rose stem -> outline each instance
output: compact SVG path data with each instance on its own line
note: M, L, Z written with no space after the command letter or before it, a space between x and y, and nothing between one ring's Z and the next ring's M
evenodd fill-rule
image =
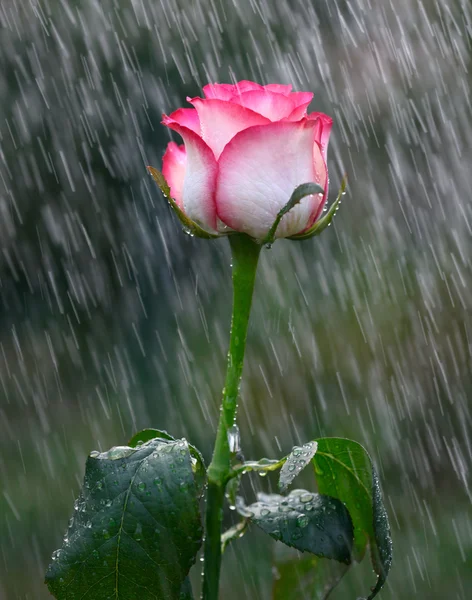
M244 234L234 234L229 237L232 255L233 307L226 377L213 456L208 469L208 481L206 515L206 533L204 549L204 567L203 600L217 600L221 562L221 534L225 489L231 469L228 430L235 423L240 382L243 368L246 339L256 272L261 246Z

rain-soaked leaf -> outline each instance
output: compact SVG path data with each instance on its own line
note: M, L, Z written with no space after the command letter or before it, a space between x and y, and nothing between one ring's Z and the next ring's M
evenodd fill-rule
M197 491L188 444L184 440L166 441L154 439L136 448L118 447L104 453L93 452L87 461L83 488L75 504L75 511L61 549L55 552L45 579L51 592L58 600L129 600L135 598L142 600L178 600L183 582L194 562L202 540L202 532Z
M325 600L340 581L349 568L346 564L331 560L325 560L310 554L302 553L282 545L277 545L274 560L274 578L272 596L272 600Z
M374 598L382 587L387 577L392 559L392 545L388 518L383 502L377 475L369 455L361 445L353 441L340 438L318 438L318 450L313 459L319 492L339 499L345 504L351 516L354 527L354 547L353 558L358 561L363 558L367 545L370 545L373 567L378 576L377 582L368 600Z
M198 496L201 497L203 492L206 481L206 467L202 456L199 450L191 444L188 444L189 451L192 459L192 466L198 491ZM175 438L165 431L152 428L147 428L135 434L130 440L128 445L133 448L137 447L151 440L156 439L164 441L177 441Z
M294 490L287 496L272 494L258 494L258 502L246 507L250 521L256 524L273 538L299 550L310 552L318 556L336 560L346 564L350 564L353 539L353 529L351 519L347 510L339 500L320 494L316 494L303 490Z
M296 477L311 461L317 450L317 443L313 441L305 444L301 447L297 446L293 448L291 453L287 456L286 460L281 469L279 477L279 489L283 494Z
M163 430L160 430L152 428L148 428L137 432L129 441L127 445L134 448L143 444L149 441L157 438L162 440L175 441L176 439L167 432Z

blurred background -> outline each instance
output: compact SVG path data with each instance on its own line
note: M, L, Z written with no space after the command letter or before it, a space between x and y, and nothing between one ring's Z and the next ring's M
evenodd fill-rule
M393 530L395 561L381 600L467 600L472 587L471 446L471 269L472 111L471 107L472 9L467 0L87 0L2 0L0 7L0 510L0 599L42 600L50 597L42 580L53 550L60 547L89 452L124 443L138 429L151 425L190 439L209 461L223 380L231 304L230 261L227 240L209 242L185 236L144 167L159 165L171 133L160 124L161 114L180 107L206 83L249 79L264 83L291 83L295 89L316 92L311 109L330 113L335 122L329 154L332 197L346 171L350 187L333 226L320 237L303 243L281 241L263 252L256 289L240 409L243 449L247 458L283 456L294 444L324 435L352 437L368 448L378 466ZM270 557L274 542L255 531L231 547L224 560L221 598L269 600L272 581ZM375 579L367 560L350 573L332 596L333 600L352 600L368 592ZM253 479L247 494L270 487L270 481Z

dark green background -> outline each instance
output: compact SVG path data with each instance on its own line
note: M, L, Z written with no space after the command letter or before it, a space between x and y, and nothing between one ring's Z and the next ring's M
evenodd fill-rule
M394 567L381 599L464 600L470 596L472 537L470 494L471 294L470 290L471 208L470 7L459 2L385 2L221 0L55 0L1 3L0 99L1 103L0 262L0 598L29 600L49 597L42 580L52 551L61 544L89 451L125 443L137 429L152 425L189 438L209 459L222 384L230 313L230 259L226 240L206 242L184 236L145 170L146 163L158 167L170 133L160 124L160 114L178 108L206 82L239 79L292 83L295 89L315 91L314 109L332 114L335 124L328 157L333 195L346 171L350 188L333 226L319 238L300 244L281 241L263 253L256 289L240 411L243 446L247 458L279 457L297 443L325 435L353 437L368 448L377 463L391 519L395 548ZM271 541L255 530L228 550L223 567L223 598L269 599ZM357 599L375 581L367 562L348 575L332 599ZM272 481L256 479L246 489L248 503Z

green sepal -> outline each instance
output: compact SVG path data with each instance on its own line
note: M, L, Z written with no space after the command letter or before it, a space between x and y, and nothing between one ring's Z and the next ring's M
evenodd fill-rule
M351 563L351 554L353 542L353 528L350 516L343 503L337 499L325 495L312 493L305 490L294 490L287 496L258 493L258 502L246 507L248 518L251 522L256 524L274 539L303 552L307 551L322 558L334 559L347 565Z
M279 475L279 491L283 494L297 476L311 461L317 450L317 442L312 441L305 444L301 447L297 446L293 448L290 454L286 458Z
M147 169L159 187L162 193L169 203L172 209L184 227L184 231L190 235L206 239L212 239L220 237L220 234L212 233L208 232L186 215L180 208L170 194L170 188L165 179L162 173L153 167L148 166Z
M182 585L195 560L202 541L202 530L197 492L188 444L183 440L173 441L155 439L135 448L124 446L113 448L107 452L93 452L87 460L83 487L75 505L75 512L70 522L62 548L53 554L53 560L46 574L46 582L51 593L59 600L98 600L138 598L142 600L179 600Z
M298 241L302 241L318 235L331 224L332 220L338 209L347 185L347 175L344 175L338 195L335 201L324 216L316 221L311 228L301 233L288 237L287 239Z
M229 543L237 539L240 539L245 533L247 529L248 525L248 519L245 518L224 532L221 537L221 550L223 554Z
M324 193L323 188L318 184L309 182L302 184L296 187L287 203L278 213L274 222L265 238L263 239L262 243L270 245L274 242L276 232L282 218L286 214L305 197L314 194Z
M392 562L392 543L388 518L383 502L378 477L370 457L366 450L357 442L341 438L322 438L317 440L319 449L313 459L319 492L337 498L343 502L351 515L354 527L354 539L353 558L359 562L363 558L368 544L370 548L372 563L378 578L376 584L367 600L372 600L380 590L385 582Z
M191 457L192 467L199 498L203 495L205 485L207 476L205 463L202 455L197 448L183 439L187 443ZM178 440L165 431L152 428L147 428L135 434L128 443L128 446L133 448L138 447L151 440L158 439L164 441L176 441Z

